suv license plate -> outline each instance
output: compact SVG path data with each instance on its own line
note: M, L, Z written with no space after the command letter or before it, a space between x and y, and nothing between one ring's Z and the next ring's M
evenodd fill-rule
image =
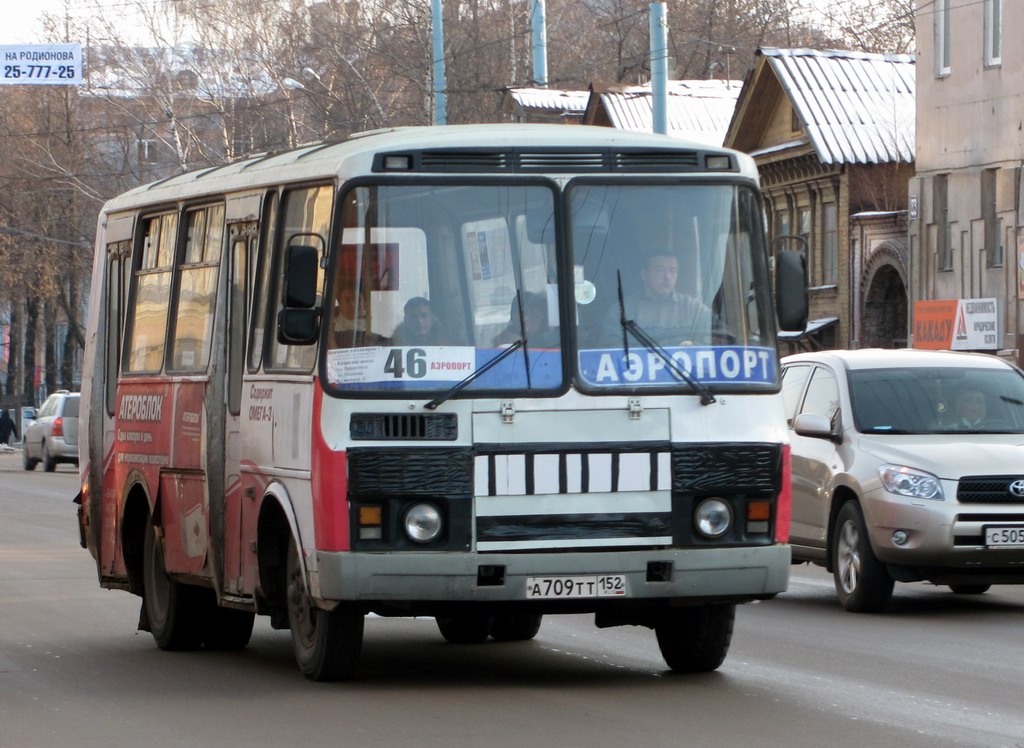
M1024 526L989 526L985 528L985 543L986 547L1024 547Z
M526 599L550 598L562 599L619 596L627 596L627 584L625 575L611 574L609 575L579 576L547 577L530 577L526 579Z

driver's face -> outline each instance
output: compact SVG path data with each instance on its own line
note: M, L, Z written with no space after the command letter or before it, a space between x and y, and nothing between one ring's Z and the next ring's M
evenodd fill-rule
M406 316L406 318L417 332L421 334L425 334L431 331L433 320L433 315L429 306L425 305L417 305L410 309Z
M667 296L674 292L678 276L678 261L672 256L656 256L651 258L641 272L642 279L649 295L656 297Z

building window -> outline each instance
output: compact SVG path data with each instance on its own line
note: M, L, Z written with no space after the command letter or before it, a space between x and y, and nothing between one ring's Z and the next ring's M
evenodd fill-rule
M934 59L936 76L945 76L950 74L951 68L951 0L935 0L935 52Z
M1001 64L1002 9L1003 0L985 0L985 64L989 66L996 66Z
M950 271L953 267L951 229L948 218L948 174L940 174L933 179L933 221L936 226L936 236L937 244L936 251L939 262L939 270Z
M823 205L823 232L822 255L822 284L831 285L837 283L838 253L838 212L836 203L828 203Z
M984 247L986 251L986 263L988 267L997 267L1003 265L1003 250L1001 242L1002 229L996 206L997 190L997 169L985 169L981 174L981 212L984 222Z
M811 226L811 209L808 207L802 207L798 209L798 214L799 236L809 243L810 242Z
M788 210L780 210L775 212L775 236L778 237L790 235L790 222Z

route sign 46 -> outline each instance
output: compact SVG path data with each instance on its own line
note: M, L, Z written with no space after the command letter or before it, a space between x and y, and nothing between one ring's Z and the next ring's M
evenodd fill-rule
M0 45L0 85L81 85L83 77L82 52L80 44L55 44L53 45Z

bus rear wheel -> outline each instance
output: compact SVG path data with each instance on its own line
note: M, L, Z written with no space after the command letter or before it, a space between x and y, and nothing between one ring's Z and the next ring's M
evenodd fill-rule
M490 616L478 614L463 614L436 616L436 622L440 632L447 642L455 644L478 644L484 642L490 634L494 619Z
M494 619L490 634L496 641L524 641L532 639L537 635L541 626L543 615L498 615Z
M143 572L144 578L143 600L149 628L159 648L170 651L197 649L202 644L202 625L206 618L203 595L207 590L179 583L167 576L164 564L162 548L157 538L157 529L150 520L147 524L144 545Z
M202 639L205 646L210 649L223 650L241 650L247 646L251 637L254 624L255 614L248 611L225 608L216 605L215 598L211 590L210 595L211 609L208 616L208 621Z
M351 604L342 603L330 611L317 608L310 600L296 542L293 537L289 544L287 563L287 610L295 657L300 670L308 679L315 681L347 680L353 677L361 652L365 615Z
M714 671L723 663L728 652L735 620L735 604L708 604L691 607L674 608L663 613L655 625L655 631L660 650L665 661L673 671L689 673Z

